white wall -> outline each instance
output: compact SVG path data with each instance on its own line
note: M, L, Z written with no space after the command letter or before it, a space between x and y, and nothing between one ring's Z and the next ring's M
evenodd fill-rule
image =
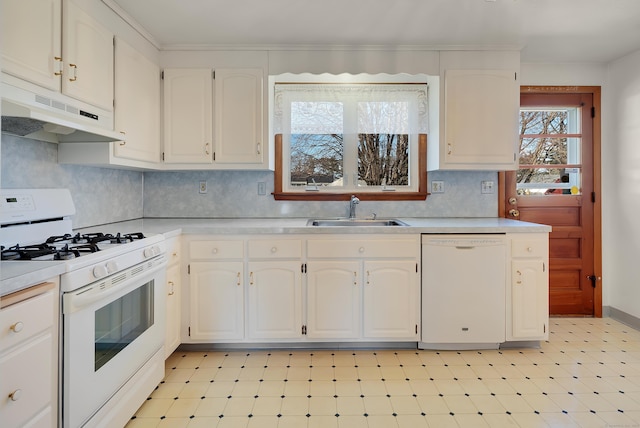
M640 277L637 272L640 250L640 224L639 220L640 204L640 50L609 64L607 89L608 95L603 109L607 114L607 132L603 134L603 280L610 284L608 288L608 299L609 305L635 317L640 317Z

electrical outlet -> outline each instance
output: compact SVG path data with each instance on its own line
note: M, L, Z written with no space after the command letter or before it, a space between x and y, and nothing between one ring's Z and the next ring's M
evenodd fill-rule
M258 182L258 186L257 191L258 195L266 195L266 183L264 182Z
M481 184L481 193L484 194L493 194L495 191L495 185L494 181L482 181Z
M444 181L432 181L431 184L431 193L444 193Z
M207 192L207 182L205 181L200 181L199 184L199 193L202 194L206 194Z

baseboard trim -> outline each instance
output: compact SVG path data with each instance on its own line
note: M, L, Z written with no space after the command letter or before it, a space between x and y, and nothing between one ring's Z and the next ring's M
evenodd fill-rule
M632 315L613 307L607 306L603 306L603 317L609 317L613 319L631 327L637 330L640 330L640 318Z

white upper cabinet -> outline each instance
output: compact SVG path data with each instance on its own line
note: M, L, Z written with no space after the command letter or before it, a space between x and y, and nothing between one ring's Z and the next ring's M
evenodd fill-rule
M62 77L62 92L74 98L94 105L108 111L113 110L114 91L113 86L113 70L114 34L82 10L70 0L65 0L63 10L63 31L62 36L64 69Z
M164 105L163 119L164 131L164 163L184 163L209 164L213 162L213 103L213 82L211 69L165 69L163 73Z
M428 156L428 170L513 170L517 168L518 127L519 115L519 54L510 52L496 53L474 52L443 52L441 56L441 70L439 128L439 138L429 139Z
M2 27L2 70L21 79L64 94L107 111L113 111L113 34L109 31L70 0L3 0Z
M264 131L263 120L263 73L261 69L215 69L215 147L214 158L216 163L233 164L262 164L263 160Z
M123 141L113 143L115 156L129 159L159 163L160 159L160 72L159 67L119 38L116 38L115 51L115 130L123 134Z
M170 165L165 169L223 169L264 169L268 167L265 142L263 68L229 68L225 69L165 69L163 86L164 92L164 163Z
M62 9L61 4L63 0L2 0L2 13L0 14L2 46L2 71L52 90L60 90L60 73L62 69L61 30L62 21L61 14Z

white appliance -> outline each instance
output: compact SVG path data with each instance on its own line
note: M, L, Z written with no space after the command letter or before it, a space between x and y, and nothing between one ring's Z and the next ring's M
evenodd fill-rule
M417 345L421 349L496 349L505 339L505 322L506 253L505 236L500 234L459 235L454 234L440 235L424 234L422 238L422 341Z
M162 379L164 375L165 296L164 292L166 263L164 237L160 235L146 237L141 233L72 233L70 216L76 212L68 189L2 189L0 206L2 261L8 263L12 260L62 261L66 270L60 277L61 299L61 365L61 427L123 426Z

